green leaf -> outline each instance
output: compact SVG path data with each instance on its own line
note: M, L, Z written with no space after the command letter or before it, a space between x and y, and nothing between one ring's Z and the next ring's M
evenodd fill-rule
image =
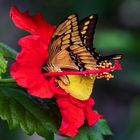
M57 129L57 122L53 119L58 116L54 116L55 114L53 111L53 107L48 104L44 107L39 103L32 97L25 93L25 91L17 87L16 87L9 85L2 87L0 84L0 118L7 121L10 128L10 129L21 128L26 134L31 135L35 132L41 136L42 136L47 139L52 140L54 139L54 133L56 133Z
M95 126L91 127L84 125L79 131L78 135L76 137L72 138L68 138L68 140L103 140L103 135L112 135L112 133L108 125L107 124L106 120L102 119L100 120L99 120Z
M94 126L97 127L98 130L104 135L112 135L112 133L108 125L106 120L102 119L98 121L97 125Z
M8 62L4 59L3 55L0 53L0 78L1 80L1 75L4 73L6 73L7 65Z
M0 42L0 53L4 56L11 59L15 59L15 58L17 54L17 52L13 49L7 45L3 43Z
M24 91L23 89L19 88L19 87L13 79L1 79L0 82L0 117L8 122L10 129L21 128L22 128L25 133L29 135L31 135L35 132L41 136L42 136L47 139L52 140L54 139L54 133L57 133L57 130L60 124L60 114L56 105L54 99L45 100L36 98L31 96ZM101 119L92 127L85 125L81 127L77 136L73 138L69 138L65 137L65 139L70 140L103 140L103 135L112 135L112 133L105 120Z

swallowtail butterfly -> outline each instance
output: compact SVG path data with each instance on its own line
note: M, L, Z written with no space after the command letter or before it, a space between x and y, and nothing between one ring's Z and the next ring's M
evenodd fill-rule
M72 14L67 17L59 24L54 32L50 41L49 48L49 55L47 63L46 68L48 72L55 72L67 70L80 71L91 70L97 67L98 64L103 61L113 59L121 59L122 55L120 54L115 54L107 56L102 56L98 54L93 46L93 37L98 17L96 14L87 17L80 21L79 22L78 17L76 14ZM66 76L61 76L60 79L62 79L67 85L68 81L66 80Z

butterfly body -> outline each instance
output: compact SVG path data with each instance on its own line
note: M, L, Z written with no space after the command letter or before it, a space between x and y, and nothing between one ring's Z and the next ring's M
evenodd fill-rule
M98 54L93 46L93 36L94 34L98 16L96 14L91 16L87 17L80 21L78 20L78 16L75 14L71 14L73 15L68 16L65 20L60 23L54 32L51 40L49 46L49 55L48 59L47 64L44 68L49 72L60 72L64 70L80 71L91 70L95 69L99 63L103 62L104 60L113 59L120 59L122 55L112 55L103 57ZM69 84L66 76L62 76L60 77L59 77L65 84Z

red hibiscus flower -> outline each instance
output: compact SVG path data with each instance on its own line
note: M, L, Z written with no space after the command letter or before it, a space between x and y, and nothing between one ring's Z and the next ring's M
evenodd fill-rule
M16 58L16 62L12 64L10 71L12 76L16 81L19 85L27 89L29 94L42 98L50 98L55 97L62 117L61 125L59 129L59 133L69 136L74 137L78 132L79 127L81 127L86 119L90 126L96 123L102 116L91 109L94 105L94 100L88 96L82 101L82 100L77 99L77 95L69 94L74 91L72 87L65 87L64 85L60 86L56 85L55 75L56 76L71 74L77 75L82 74L96 74L100 75L103 72L107 72L112 71L116 69L120 69L120 66L117 61L114 66L115 67L103 68L90 71L80 72L69 72L65 73L65 72L48 73L44 74L42 71L42 66L48 58L48 48L49 42L53 33L55 29L55 26L51 25L45 21L43 17L39 14L35 15L36 16L31 16L26 12L21 13L16 7L12 7L10 15L12 19L16 26L32 34L22 38L18 42L21 47L21 51L19 53ZM72 76L68 78L73 78ZM84 97L79 97L82 99Z

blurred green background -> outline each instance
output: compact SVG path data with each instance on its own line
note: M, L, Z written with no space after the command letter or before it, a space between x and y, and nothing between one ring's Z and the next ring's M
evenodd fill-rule
M96 104L95 108L107 119L110 126L115 136L108 137L104 139L111 140L140 140L140 0L74 0L32 0L0 0L0 42L3 42L16 49L19 50L17 42L20 37L25 35L25 32L20 30L16 28L12 22L9 17L9 13L11 5L15 5L23 11L28 9L32 15L36 13L34 12L40 11L49 22L56 25L64 18L71 13L77 13L79 16L79 20L93 13L97 13L99 17L94 40L94 47L96 47L98 52L104 55L112 53L120 53L124 54L123 60L121 62L123 69L123 71L115 73L115 78L109 81L101 80L96 81L94 90L93 95L95 99ZM39 140L44 139L36 135L30 137L25 135L21 130L11 131L9 130L6 122L0 120L0 139L5 140Z

